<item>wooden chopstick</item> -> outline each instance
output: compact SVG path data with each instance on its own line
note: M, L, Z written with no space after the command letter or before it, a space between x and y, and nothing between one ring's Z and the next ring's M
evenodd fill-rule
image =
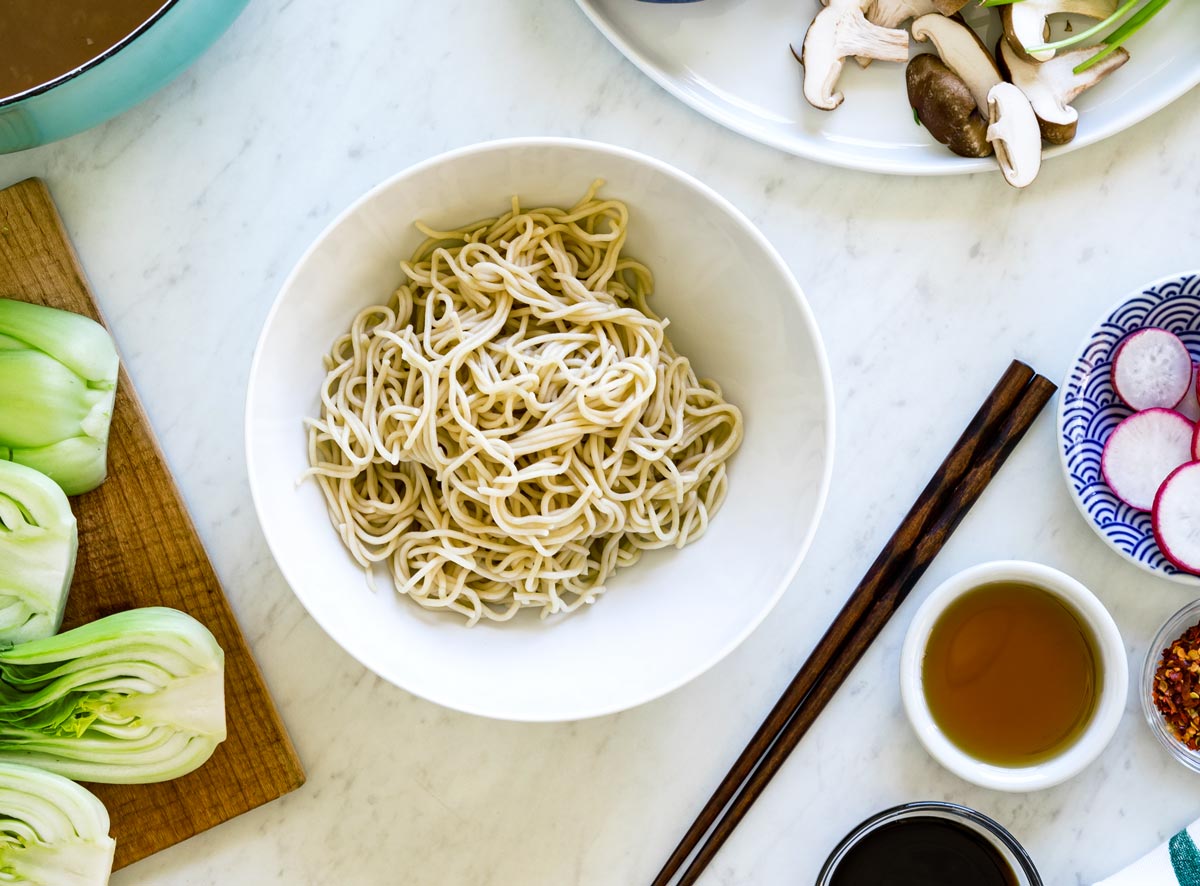
M1011 411L1034 375L1033 369L1014 359L967 426L815 648L683 837L654 880L652 886L666 886L713 824L812 688L820 673L824 670L891 577L889 566L897 561L897 554L913 547L932 516L943 508L946 500L967 472L981 441L994 435L1001 422Z
M692 884L730 834L922 574L1055 391L1055 386L1015 360L981 407L858 587L653 881L654 886L666 886L715 822L717 826L684 874L680 884ZM718 823L717 818L728 805L728 810Z

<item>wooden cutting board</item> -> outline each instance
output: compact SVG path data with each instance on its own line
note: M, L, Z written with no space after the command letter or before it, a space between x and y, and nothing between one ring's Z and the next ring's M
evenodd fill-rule
M190 613L212 631L225 653L227 739L200 769L177 780L151 785L89 785L108 808L117 845L115 867L120 868L298 788L305 782L305 774L171 475L129 377L121 367L108 453L109 479L95 491L71 499L79 528L79 555L63 629L122 610L149 605L168 606ZM31 179L0 191L0 295L73 311L104 322L48 190L40 180Z

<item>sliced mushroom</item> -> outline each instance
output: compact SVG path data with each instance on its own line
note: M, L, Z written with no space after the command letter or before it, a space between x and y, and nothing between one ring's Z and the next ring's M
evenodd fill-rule
M1032 183L1040 170L1042 143L1038 120L1028 99L1014 84L1004 82L994 86L988 96L989 112L988 140L994 147L997 159L1006 180L1014 187L1023 188Z
M801 60L805 68L803 86L805 97L815 108L831 111L841 105L844 95L835 91L846 58L852 56L902 63L908 59L908 33L902 30L882 28L869 22L865 17L862 4L870 0L831 0L830 4L819 12L806 33Z
M1003 80L999 69L991 54L972 29L958 21L936 14L930 14L917 19L912 26L912 37L919 42L932 41L939 57L970 89L981 115L988 114L988 95L992 88Z
M962 79L952 71L935 55L924 54L913 57L906 69L906 79L909 101L921 122L933 137L956 154L966 157L986 157L993 153L993 147L987 137L988 124L979 111L972 93Z
M1043 44L1049 32L1048 17L1055 14L1074 14L1094 19L1107 19L1117 10L1118 0L1022 0L1001 7L1002 17L1006 39L1012 47L1027 60L1046 61L1054 57L1054 50L1044 50L1030 53L1029 48Z
M866 15L869 21L881 27L890 28L896 28L910 19L916 18L939 11L938 0L875 0L867 10Z
M1081 73L1075 73L1075 68L1093 56L1102 46L1094 46L1063 53L1048 61L1039 63L1026 60L1002 38L998 46L998 56L1005 76L1027 96L1038 118L1043 140L1056 145L1066 144L1075 138L1078 122L1078 112L1070 105L1081 93L1095 85L1127 62L1130 54L1122 47Z
M895 28L909 20L935 12L948 16L955 15L970 0L870 0L862 5L866 17L871 23L888 28ZM830 0L820 0L823 6L830 6Z
M897 28L909 20L937 11L937 0L874 0L866 10L865 14L869 22L885 28ZM861 68L868 68L872 60L859 55L856 59Z

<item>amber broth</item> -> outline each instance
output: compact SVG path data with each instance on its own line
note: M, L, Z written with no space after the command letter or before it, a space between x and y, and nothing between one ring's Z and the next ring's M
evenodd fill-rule
M167 0L0 0L0 99L7 98L53 80L102 55L147 21L165 4Z
M1057 755L1079 737L1093 716L1100 683L1093 637L1061 599L1038 587L1018 582L999 582L978 587L951 603L935 624L928 641L923 668L924 692L933 717L946 736L965 753L984 762L1011 767L1031 765Z

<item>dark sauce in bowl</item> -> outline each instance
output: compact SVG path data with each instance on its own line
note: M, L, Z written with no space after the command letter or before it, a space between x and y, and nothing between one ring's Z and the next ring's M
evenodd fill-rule
M166 4L167 0L0 0L0 101L54 80L101 56L148 21Z
M991 840L975 829L950 819L933 816L921 816L894 821L867 832L848 849L838 863L829 882L833 886L1018 886L1019 880L1009 864Z

